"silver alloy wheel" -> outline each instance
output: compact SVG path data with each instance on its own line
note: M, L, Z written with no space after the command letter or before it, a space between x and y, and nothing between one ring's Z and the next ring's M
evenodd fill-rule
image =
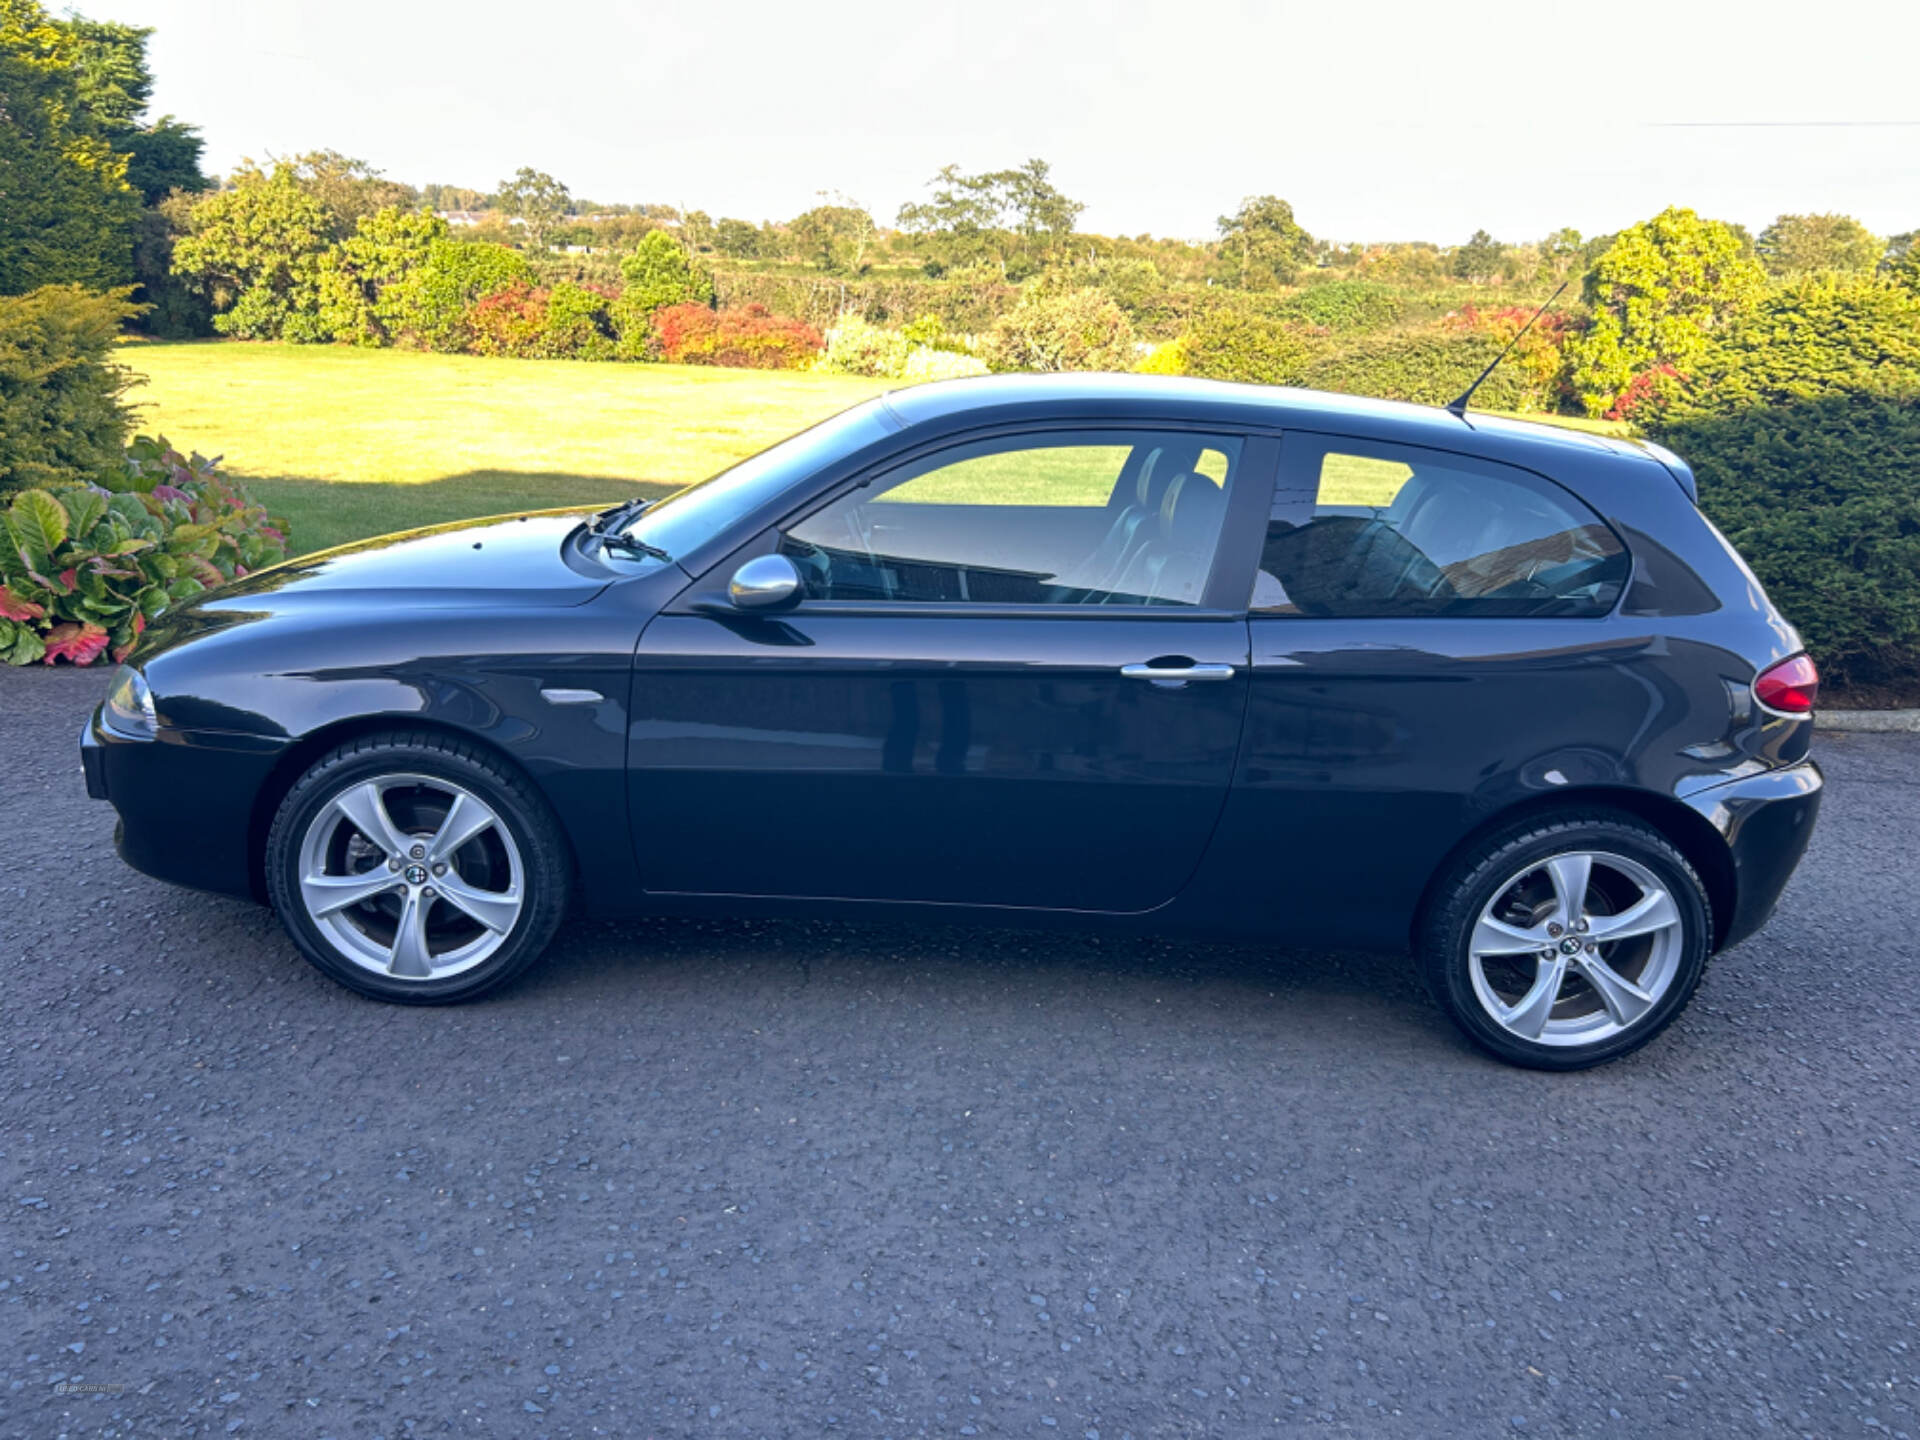
M1468 942L1474 994L1491 1018L1510 1034L1532 1043L1559 1046L1584 1045L1607 1040L1632 1027L1654 1009L1679 972L1685 939L1682 912L1666 885L1647 866L1619 854L1594 851L1558 855L1532 865L1511 877L1484 907Z
M492 956L511 934L525 904L524 870L516 844L500 816L469 790L439 777L402 773L353 782L335 794L309 824L299 852L300 899L313 923L343 958L384 977L410 981L438 980L470 970Z

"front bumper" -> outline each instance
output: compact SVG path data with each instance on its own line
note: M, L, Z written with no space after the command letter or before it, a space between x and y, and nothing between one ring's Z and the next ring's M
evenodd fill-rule
M172 883L255 899L262 898L255 861L257 805L289 741L233 733L162 728L152 739L125 737L106 727L97 709L82 731L81 754L88 796L111 801L121 817L115 844L123 860L144 873Z
M1727 948L1753 935L1767 923L1787 883L1809 846L1825 783L1817 764L1808 760L1720 784L1686 797L1686 802L1725 838L1734 868L1735 900L1720 940L1720 948Z

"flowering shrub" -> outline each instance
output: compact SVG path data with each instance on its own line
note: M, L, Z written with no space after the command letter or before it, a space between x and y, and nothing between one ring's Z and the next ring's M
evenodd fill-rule
M1125 314L1105 293L1092 287L1054 296L1031 291L1017 308L997 321L987 342L987 357L994 369L1005 371L1070 371L1127 370L1133 363L1133 329Z
M823 351L813 364L815 369L828 372L875 377L894 377L902 373L913 346L906 334L875 325L856 314L848 313L842 315L826 332Z
M922 346L913 348L908 355L899 376L905 383L913 384L988 374L990 369L985 362L972 355Z
M1188 359L1184 339L1175 339L1153 347L1146 352L1135 365L1136 373L1178 376L1188 374Z
M203 456L182 457L162 440L140 437L127 448L123 469L100 484L22 490L0 514L0 661L18 665L40 660L88 665L105 653L122 657L151 620L172 604L284 558L286 529Z
M717 311L696 303L669 306L655 312L652 318L654 349L660 359L673 363L722 366L732 368L788 369L804 367L823 347L822 336L810 326L791 318L773 315L760 305Z
M989 373L985 363L965 351L963 338L950 334L936 317L927 316L896 331L874 325L855 313L846 313L826 333L824 350L811 367L819 371L896 379L916 383Z

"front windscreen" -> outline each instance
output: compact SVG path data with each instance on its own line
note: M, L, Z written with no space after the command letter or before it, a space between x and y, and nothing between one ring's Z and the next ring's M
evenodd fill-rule
M710 478L678 491L646 509L624 527L624 533L680 560L832 461L884 438L896 428L877 399L844 411L763 451Z

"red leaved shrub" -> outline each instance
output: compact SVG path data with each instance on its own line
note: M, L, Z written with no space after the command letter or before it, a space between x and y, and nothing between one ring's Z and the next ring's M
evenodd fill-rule
M523 279L516 279L485 295L470 306L464 317L471 336L471 349L479 354L528 358L541 354L541 343L547 320L548 289L535 287Z
M716 311L696 302L661 308L651 318L653 345L659 359L669 362L738 368L789 369L802 367L823 349L823 338L813 327L793 318L772 315L764 305L756 304Z
M1636 374L1622 391L1604 417L1610 420L1633 420L1637 413L1649 407L1660 408L1683 388L1683 378L1672 364L1662 364Z

